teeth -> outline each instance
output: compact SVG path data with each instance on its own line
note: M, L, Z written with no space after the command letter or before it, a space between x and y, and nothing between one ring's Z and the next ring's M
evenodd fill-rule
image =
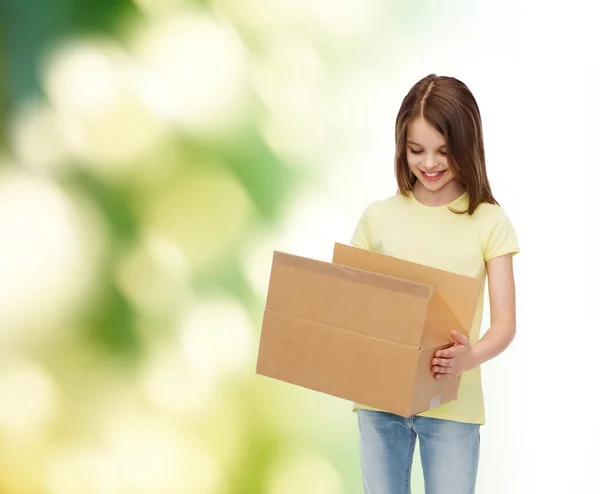
M444 172L442 171L439 172L436 172L432 173L424 172L426 176L434 178Z

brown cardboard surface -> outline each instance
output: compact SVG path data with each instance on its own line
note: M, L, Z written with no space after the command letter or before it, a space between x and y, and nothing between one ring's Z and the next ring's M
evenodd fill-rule
M436 381L430 369L434 351L450 342L449 331L454 328L468 335L477 301L480 281L343 245L336 243L332 264L275 251L263 321L256 373L404 416L409 416L456 398L459 380Z
M267 310L261 337L257 373L349 400L370 403L379 408L406 415L410 413L410 405L419 355L414 348L273 312ZM394 393L390 392L389 382L393 383ZM388 383L387 385L377 385L377 383Z
M304 319L407 345L418 346L421 339L421 329L424 324L432 290L430 286L356 269L337 266L333 264L276 252L274 256L266 309ZM398 320L403 320L403 331L398 331Z

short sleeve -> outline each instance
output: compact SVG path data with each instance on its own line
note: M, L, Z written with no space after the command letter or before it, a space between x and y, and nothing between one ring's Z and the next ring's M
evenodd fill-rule
M494 258L507 254L517 254L520 250L516 233L514 227L505 213L501 208L497 208L497 214L493 215L486 229L487 234L483 242L483 255L486 262Z
M351 244L356 247L366 250L372 251L374 250L372 244L371 235L368 217L368 207L363 213L356 227L353 235L351 239Z

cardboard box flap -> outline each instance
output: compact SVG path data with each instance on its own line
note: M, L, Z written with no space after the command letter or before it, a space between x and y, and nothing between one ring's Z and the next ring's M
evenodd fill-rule
M450 329L455 329L468 336L472 324L481 285L479 280L430 267L338 243L334 247L333 263L348 267L368 270L374 272L433 286L437 295L432 295L432 301L436 309L434 319L430 321L429 329L425 332L424 337L434 339L436 331L431 325L448 322L451 326L444 328L448 334ZM438 340L438 344L448 340L446 336L442 341Z
M277 313L284 314L384 340L416 347L420 346L429 303L433 290L431 286L351 267L342 266L275 251L274 253L266 309Z
M434 346L454 342L450 334L450 330L454 329L468 336L470 332L464 330L461 326L455 315L446 302L441 296L438 290L434 288L430 303L429 309L427 314L421 341L420 346L421 349L428 349Z

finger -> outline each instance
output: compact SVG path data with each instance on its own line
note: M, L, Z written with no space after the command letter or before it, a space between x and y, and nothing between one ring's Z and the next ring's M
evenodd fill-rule
M451 333L452 338L457 342L463 345L468 346L470 343L468 337L467 337L461 333L458 332L453 330Z
M432 369L433 372L436 373L442 374L446 374L451 372L451 368L449 367L433 366Z
M455 351L453 347L450 348L442 350L440 350L435 353L435 357L449 359L455 357Z
M447 380L452 379L453 376L450 374L435 373L435 379L440 380Z
M432 365L436 366L434 365L445 367L451 367L453 364L453 359L449 358L436 358L432 360Z

